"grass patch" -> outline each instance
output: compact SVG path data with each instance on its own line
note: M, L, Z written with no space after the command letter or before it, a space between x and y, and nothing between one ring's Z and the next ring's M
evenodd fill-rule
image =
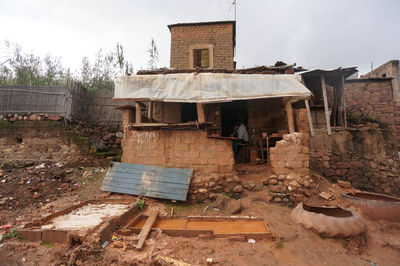
M144 200L140 199L138 199L137 204L138 202L138 206L140 210L144 210L143 209L145 205L145 204Z
M52 243L45 241L41 241L40 245L45 246L48 248L52 247Z

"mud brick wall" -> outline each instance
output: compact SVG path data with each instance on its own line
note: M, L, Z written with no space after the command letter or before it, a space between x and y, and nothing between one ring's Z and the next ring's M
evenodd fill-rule
M285 175L290 174L305 175L309 175L309 159L310 161L308 143L305 144L303 134L296 132L292 134L287 134L283 135L283 139L277 142L275 147L270 147L270 163L272 171L275 175Z
M208 138L206 131L196 129L192 130L132 130L125 128L124 137L122 141L123 154L121 162L161 166L175 168L186 168L194 170L190 191L192 193L202 193L204 197L208 195L211 190L222 190L222 187L218 187L222 181L230 177L234 172L234 161L231 141L225 140Z
M357 113L361 111L365 115L379 117L381 121L387 123L390 128L396 132L398 139L400 135L400 116L396 114L400 113L400 103L394 102L393 99L393 94L392 81L388 79L379 80L375 79L362 79L358 80L345 81L345 93L346 103L348 110L352 110Z
M310 160L311 169L323 175L332 181L339 179L351 182L352 186L358 189L374 192L389 194L400 195L399 158L396 146L396 140L392 132L388 130L366 129L353 129L349 130L333 130L332 136L328 136L325 131L315 130L315 136L310 138L311 162Z
M303 137L303 143L305 143L305 145L308 145L309 141L309 126L307 114L307 110L304 108L300 108L302 109L296 109L292 111L294 112L295 124L296 132L302 133Z
M213 45L213 68L224 68L233 69L234 67L233 57L234 53L234 27L232 23L227 22L227 23L192 25L173 26L170 28L171 34L171 43L170 66L171 68L182 69L190 68L189 63L189 45Z

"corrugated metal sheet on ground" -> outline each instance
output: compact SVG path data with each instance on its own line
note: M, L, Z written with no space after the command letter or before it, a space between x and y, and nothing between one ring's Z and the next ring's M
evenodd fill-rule
M121 163L114 162L107 172L101 188L101 190L105 191L150 197L167 199L185 201L187 196L193 169L179 169L148 165Z

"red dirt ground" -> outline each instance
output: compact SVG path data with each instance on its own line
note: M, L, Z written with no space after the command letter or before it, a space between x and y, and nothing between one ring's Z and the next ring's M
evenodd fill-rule
M271 229L277 236L277 240L256 240L256 244L250 244L246 241L232 241L224 239L203 239L166 236L160 232L152 232L142 251L137 251L131 246L134 236L123 237L123 242L127 244L126 250L109 245L104 250L99 246L82 247L78 246L70 247L66 245L31 242L16 239L3 241L4 246L0 247L0 265L9 265L73 265L185 265L184 263L195 265L205 265L207 258L212 258L214 265L400 265L400 224L370 221L366 219L367 231L361 236L345 239L325 238L291 221L290 214L292 208L262 200L263 190L255 191L245 190L240 198L243 208L240 214L261 217L270 224ZM99 189L103 177L99 172L92 178L81 176L87 169L73 168L72 172L59 181L52 181L53 174L46 176L48 188L40 187L40 174L31 174L38 177L39 193L46 195L38 201L32 198L33 192L28 187L23 189L18 180L11 182L16 193L11 195L12 189L5 191L8 181L1 189L1 194L14 197L20 202L20 206L8 205L0 211L0 220L3 224L10 223L15 226L70 206L84 200L97 197L108 197L108 193L102 193ZM217 215L225 210L216 211L211 203L198 204L172 203L166 200L146 199L147 211L155 209L159 210L161 216L168 216L173 207L175 215ZM260 187L259 183L266 179L267 174L262 170L244 172L239 176ZM340 205L339 189L321 179L320 184L321 190L332 189ZM80 183L79 187L71 191L59 192L58 187L68 179L70 184ZM109 197L124 197L135 201L138 197L123 195L112 195ZM14 169L6 175L19 176L18 169ZM174 264L166 261L176 260ZM50 201L46 202L47 197Z

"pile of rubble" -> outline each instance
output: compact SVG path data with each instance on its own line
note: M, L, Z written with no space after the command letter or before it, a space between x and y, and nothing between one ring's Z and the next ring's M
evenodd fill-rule
M304 198L309 197L317 193L316 186L313 179L309 175L302 176L295 174L290 174L288 175L270 175L268 179L264 181L264 185L266 186L270 193L270 199L274 202L295 203L303 201Z
M14 114L0 115L0 120L5 121L13 122L18 121L43 121L47 120L54 121L60 121L64 118L58 115L40 114L33 114L27 113L25 114Z

